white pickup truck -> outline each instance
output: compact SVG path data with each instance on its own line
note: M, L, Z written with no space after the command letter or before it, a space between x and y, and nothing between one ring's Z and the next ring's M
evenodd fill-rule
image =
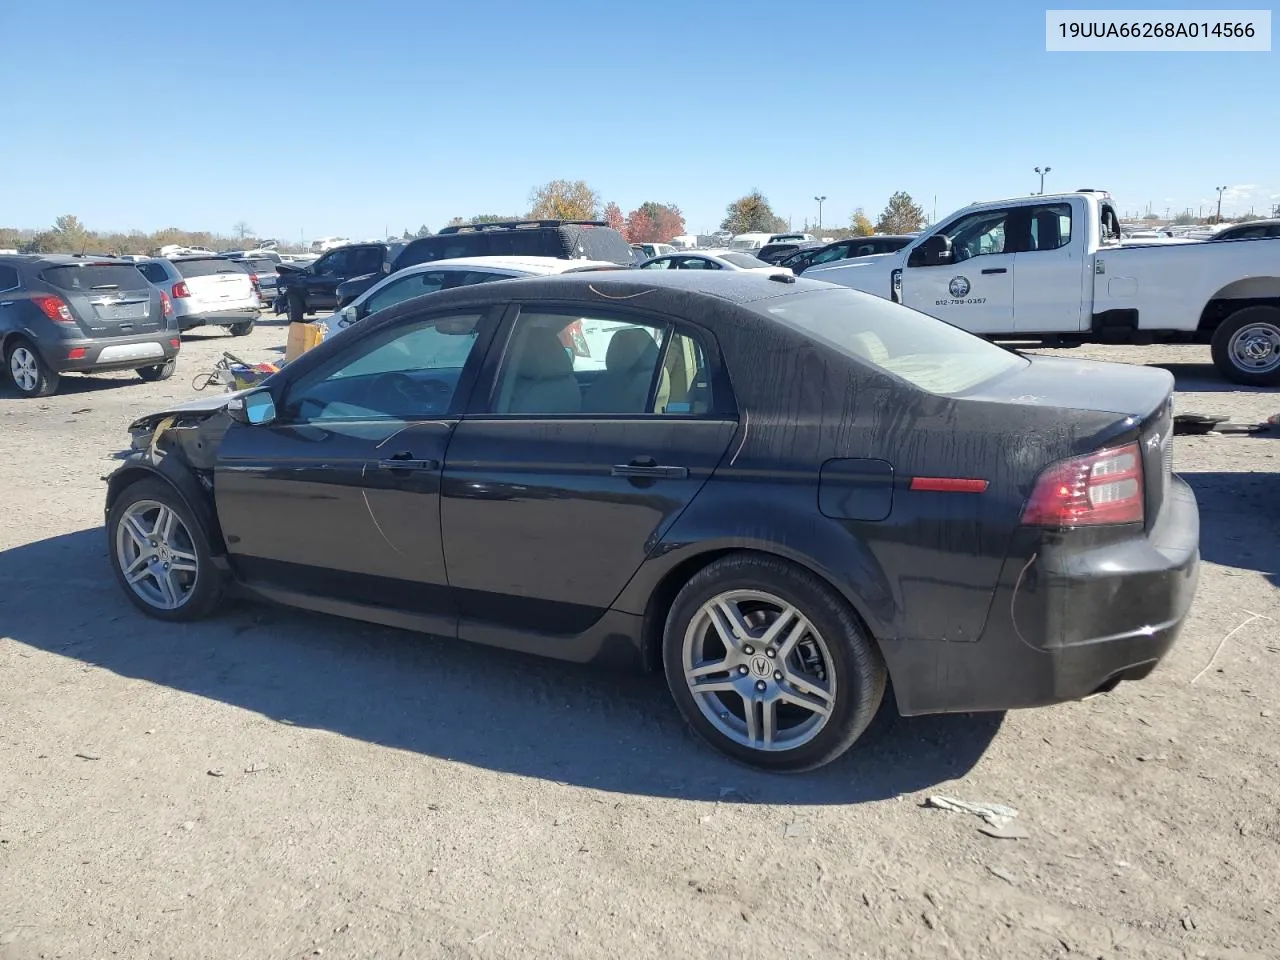
M1085 189L1074 193L1032 196L971 205L942 220L900 251L819 265L804 271L804 277L836 283L891 299L993 340L1032 341L1067 346L1088 342L1109 343L1198 342L1211 344L1214 364L1230 381L1255 386L1280 386L1280 238L1179 244L1121 244L1119 218L1108 194Z

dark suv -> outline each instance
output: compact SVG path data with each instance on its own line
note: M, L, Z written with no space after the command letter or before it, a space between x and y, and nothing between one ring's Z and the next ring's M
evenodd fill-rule
M337 298L337 286L354 278L367 279L370 287L389 272L391 262L404 247L402 243L386 242L381 243L354 243L329 250L306 268L298 268L286 263L277 265L277 314L286 308L291 322L301 322L306 314L337 309L340 305Z
M413 240L400 253L393 265L394 270L443 259L484 256L546 256L561 259L583 259L614 262L622 266L631 266L636 262L630 247L622 235L602 221L580 220L528 220L494 223L475 224L443 228L438 234Z
M147 381L165 380L173 374L181 341L173 309L167 295L149 285L131 261L111 258L37 254L0 256L0 345L9 377L21 396L46 396L56 392L61 373L133 369Z

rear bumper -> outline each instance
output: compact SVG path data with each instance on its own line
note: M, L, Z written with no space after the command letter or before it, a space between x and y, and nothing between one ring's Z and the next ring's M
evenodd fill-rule
M58 373L122 370L157 365L177 356L180 348L172 345L178 338L178 331L170 329L133 336L91 339L72 339L58 340L54 345L42 345L41 354L47 365ZM77 359L69 359L67 355L79 349L85 350L84 356Z
M179 316L179 328L183 331L202 326L213 325L227 326L256 320L260 316L261 310L257 307L251 308L238 308L229 310L207 311Z
M896 641L882 644L901 714L908 715L943 712L1000 710L1039 706L1079 699L1111 689L1117 682L1145 678L1176 641L1194 596L1199 568L1199 515L1193 492L1179 478L1173 477L1157 523L1147 536L1082 547L1059 535L1043 534L1014 550L1005 565L983 635L975 642Z

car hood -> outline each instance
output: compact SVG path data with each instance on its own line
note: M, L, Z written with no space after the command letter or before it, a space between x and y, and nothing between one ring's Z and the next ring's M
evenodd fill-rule
M171 417L180 422L196 422L206 419L223 410L232 399L248 392L248 389L236 391L214 394L145 415L133 421L128 428L130 432L153 429L164 420Z

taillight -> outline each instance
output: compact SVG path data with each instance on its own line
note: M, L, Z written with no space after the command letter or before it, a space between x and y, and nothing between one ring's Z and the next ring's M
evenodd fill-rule
M189 298L190 294L189 289L185 281L180 281L172 286L172 296L174 299Z
M162 315L163 317L167 318L173 315L173 307L168 295L161 291Z
M66 303L58 296L34 296L33 301L47 317L56 322L70 324L75 322Z
M1027 525L1069 527L1143 522L1145 516L1142 463L1138 443L1131 444L1060 462L1047 469L1040 477L1023 511L1022 523Z
M170 342L171 348L175 350L180 350L181 346L181 342L180 338L171 338L169 342Z

